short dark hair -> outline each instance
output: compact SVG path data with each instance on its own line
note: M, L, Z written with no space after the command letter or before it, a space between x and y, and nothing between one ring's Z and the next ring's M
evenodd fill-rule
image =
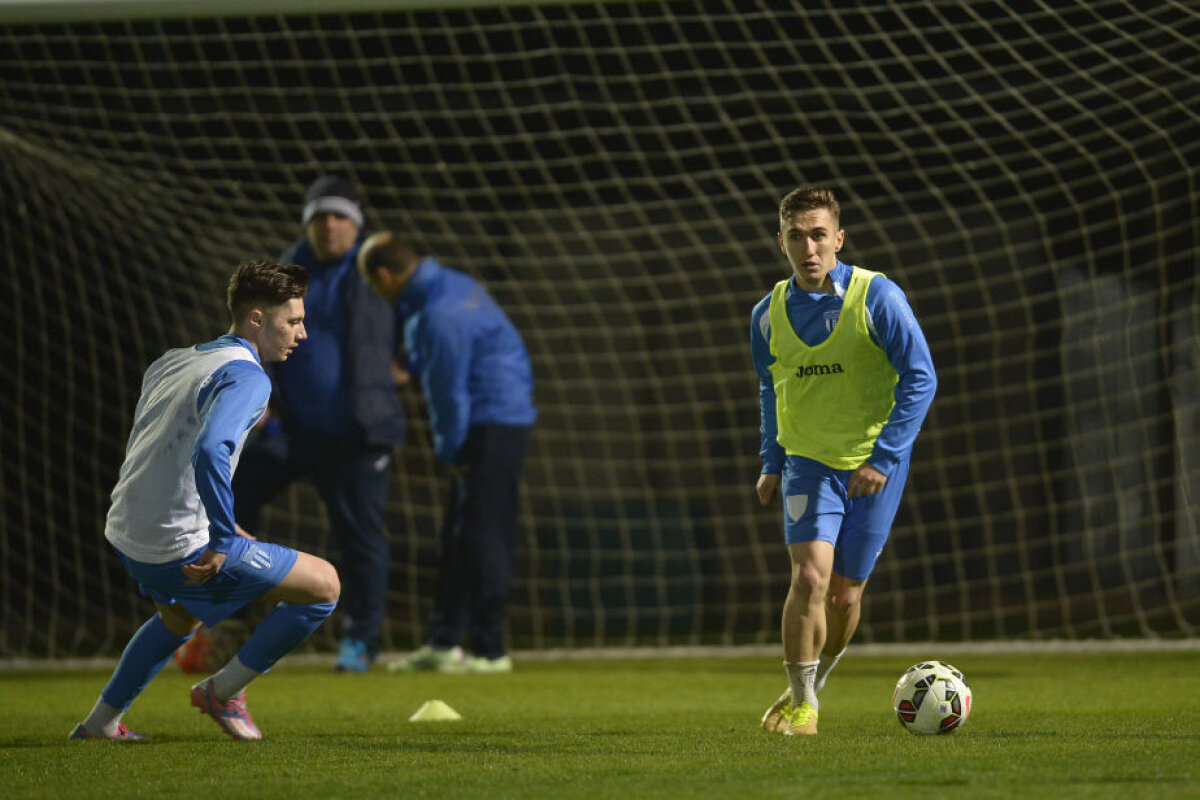
M833 191L826 187L810 185L797 188L788 193L781 202L779 212L781 224L781 228L797 214L823 208L827 209L834 219L835 224L840 223L840 205Z
M427 256L428 252L423 242L418 237L389 233L383 233L377 242L372 242L370 247L365 251L362 267L367 275L377 268L384 268L392 272L402 272L414 261L419 261Z
M304 297L308 284L308 271L301 265L282 265L266 259L257 258L244 261L235 268L227 286L226 299L228 310L236 318L257 305L273 307L284 303L291 299Z

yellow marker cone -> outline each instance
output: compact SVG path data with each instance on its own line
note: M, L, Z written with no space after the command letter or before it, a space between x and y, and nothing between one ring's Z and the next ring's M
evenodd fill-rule
M409 718L409 722L440 721L453 721L462 719L461 715L443 701L436 699L427 701Z

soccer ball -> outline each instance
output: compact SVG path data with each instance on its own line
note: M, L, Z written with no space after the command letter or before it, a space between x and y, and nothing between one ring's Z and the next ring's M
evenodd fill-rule
M972 691L961 671L945 662L931 660L921 662L909 668L898 681L893 694L893 707L900 722L909 732L916 734L949 734L960 728L970 714L972 702Z

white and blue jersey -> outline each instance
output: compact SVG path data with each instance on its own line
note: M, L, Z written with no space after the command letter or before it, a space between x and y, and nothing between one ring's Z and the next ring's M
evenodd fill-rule
M242 338L227 334L207 343L168 351L147 368L123 463L107 517L105 536L119 552L140 563L161 564L177 561L205 546L227 554L235 536L231 479L248 432L265 411L272 387L253 348Z
M903 292L894 282L879 274L871 281L866 298L867 323L872 340L884 351L899 378L894 393L895 404L866 461L887 476L909 454L934 396L937 382L929 347ZM781 474L785 459L785 450L777 441L776 395L770 365L775 361L770 351L770 292L753 309L751 323L752 360L760 381L761 441L760 451L763 474ZM800 292L793 281L789 283L785 299L786 312L796 334L808 347L815 347L828 338L837 323L853 267L839 261L829 274L834 290L833 294Z

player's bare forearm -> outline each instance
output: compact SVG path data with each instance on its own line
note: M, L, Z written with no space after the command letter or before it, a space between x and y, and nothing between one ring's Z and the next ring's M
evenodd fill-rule
M759 476L755 489L760 503L763 507L768 507L777 493L781 478L779 474L770 474L764 473Z
M887 481L887 476L866 461L851 474L847 486L848 498L863 497L873 495L881 491Z

